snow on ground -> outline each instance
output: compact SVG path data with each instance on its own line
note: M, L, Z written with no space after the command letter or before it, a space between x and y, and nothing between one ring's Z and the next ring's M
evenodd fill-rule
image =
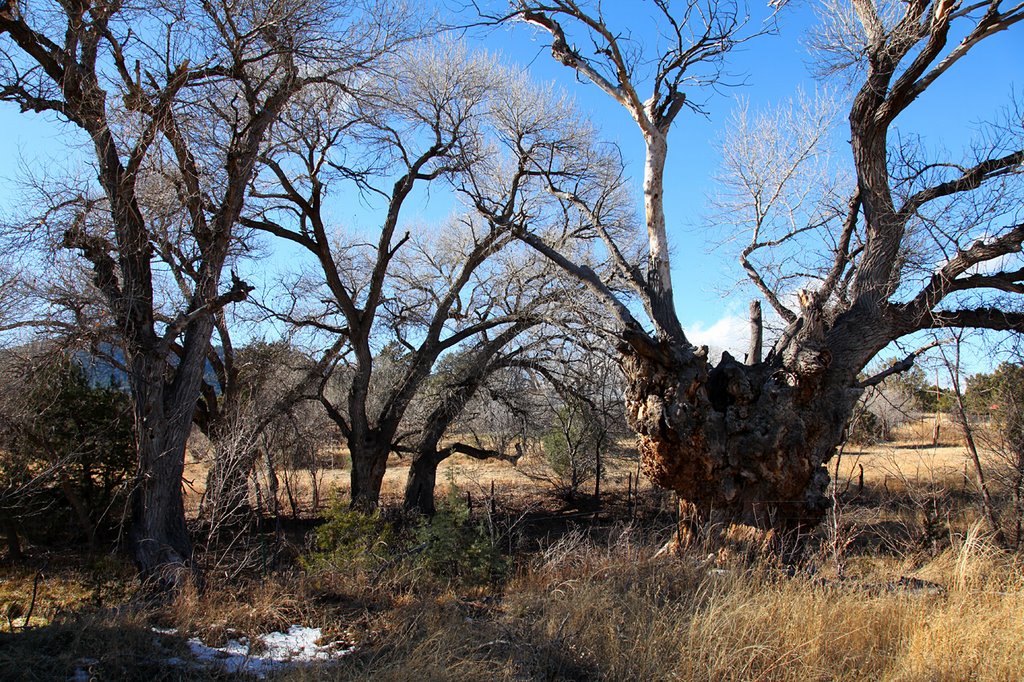
M241 673L253 675L262 679L266 674L292 666L315 662L322 662L340 658L355 649L338 642L323 645L317 644L322 634L320 629L293 625L286 632L274 632L258 636L255 645L251 645L246 637L228 640L223 647L209 647L198 638L190 638L187 643L196 663L202 666L215 666L229 673ZM165 662L171 665L188 665L192 663L173 657ZM153 628L159 634L176 634L173 630Z
M173 657L162 660L165 665L180 667L217 668L231 674L247 674L262 679L269 673L304 664L335 660L352 652L356 648L341 642L317 644L322 635L321 629L292 625L287 632L274 632L258 636L252 645L246 637L230 639L221 647L209 647L198 638L189 638L187 642L192 658ZM86 682L91 679L89 668L99 663L97 659L81 658L68 682ZM157 635L177 635L177 629L153 627L152 631Z

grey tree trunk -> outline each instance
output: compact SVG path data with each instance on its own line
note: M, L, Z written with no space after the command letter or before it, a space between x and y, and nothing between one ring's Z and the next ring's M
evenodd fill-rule
M195 347L208 345L209 333L203 334L201 319L190 330L192 352L181 358L173 382L167 383L167 353L161 352L159 345L141 350L128 346L130 378L135 414L138 464L130 501L131 521L128 537L134 560L142 578L160 589L177 587L182 579L196 570L192 560L192 544L185 518L182 487L186 447L198 395L205 348Z
M135 483L131 495L131 523L128 536L134 559L143 579L154 581L156 587L173 587L194 568L192 562L192 544L185 518L182 489L186 442L189 434L197 392L181 396L178 401L170 401L164 376L166 367L163 357L139 354L132 358L129 379L132 383L137 430L138 465Z

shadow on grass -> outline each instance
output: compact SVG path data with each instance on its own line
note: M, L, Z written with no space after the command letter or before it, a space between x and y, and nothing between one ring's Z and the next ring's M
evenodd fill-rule
M118 616L89 615L70 618L65 622L0 633L0 680L21 680L25 682L79 680L122 680L128 682L142 682L238 679L211 669L199 669L186 663L192 660L184 637L153 632L148 626L124 620Z

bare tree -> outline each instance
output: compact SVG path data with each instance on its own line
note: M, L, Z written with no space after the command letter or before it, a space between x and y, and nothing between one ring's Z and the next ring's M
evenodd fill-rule
M509 454L503 450L484 448L460 440L440 446L442 440L460 417L467 406L492 374L515 364L524 354L524 345L512 343L530 328L538 324L539 320L524 320L503 330L492 339L483 338L477 348L462 354L451 363L455 365L440 380L439 394L432 402L433 406L418 425L415 443L410 449L412 455L404 497L404 507L431 516L435 510L434 496L438 466L452 455L461 454L478 459L502 459L515 464L519 456ZM427 400L423 391L418 399Z
M217 311L247 295L251 287L235 276L225 284L223 274L248 189L269 132L296 94L315 82L347 85L350 72L370 65L403 33L387 8L357 3L186 3L172 7L158 2L127 6L117 2L79 4L11 2L0 5L0 98L29 111L54 115L85 135L91 144L100 193L88 188L45 217L63 233L64 246L81 252L123 338L130 385L135 404L139 463L133 498L130 538L135 559L143 576L158 576L173 585L181 568L190 566L192 549L184 515L181 488L184 452ZM194 270L194 287L165 322L158 315L152 258L157 247L152 214L143 199L146 181L155 175L171 183L185 243L177 244ZM171 345L181 344L180 360L171 363Z
M213 455L200 512L212 536L225 527L230 529L250 511L250 480L259 461L277 462L300 459L319 462L321 446L327 444L334 434L321 410L318 399L318 387L336 359L339 346L318 351L319 360L315 360L285 339L274 343L255 342L238 349L222 348L223 364L232 363L232 376L218 386L220 392L206 385L200 409L212 404L217 410L216 420L203 431L211 440ZM294 457L298 450L311 452L311 457ZM224 366L215 366L215 371L220 381ZM227 398L224 386L234 392Z
M588 343L576 343L576 357L570 358L567 367L573 380L574 392L581 397L590 432L589 444L594 461L594 482L593 495L596 501L600 501L604 475L608 459L618 449L617 442L628 434L625 418L624 406L625 384L621 369L611 347L601 339L589 339Z
M650 321L649 332L604 278L566 251L567 240L554 240L535 225L515 229L518 236L588 284L616 315L627 382L627 417L636 434L645 472L658 484L678 492L685 505L683 520L699 520L713 512L724 519L790 531L818 522L827 507L827 467L862 389L881 378L858 381L858 373L889 343L928 328L966 326L1020 331L1024 319L1002 295L1019 294L1024 271L1009 255L1020 252L1024 228L1019 222L1020 121L1016 113L961 159L929 159L917 149L890 141L893 121L980 42L1024 19L1023 6L996 1L960 6L946 2L888 3L854 0L852 7L825 8L822 61L856 80L849 117L854 187L844 188L841 178L815 193L813 206L794 215L798 224L771 235L758 232L763 211L754 211L753 250L790 246L795 238L817 233L816 262L791 300L777 286L796 281L783 275L759 276L756 256L746 252L747 271L784 325L764 359L753 353L746 365L726 354L717 365L689 343L676 317L670 283L663 203L668 131L701 86L719 83L723 57L745 37L742 12L732 4L652 1L658 33L647 42L641 26L614 26L600 5L565 0L519 1L503 20L527 22L549 37L553 58L605 92L633 118L645 138L644 210L648 232L648 268L633 268L617 260L615 245L601 230L602 218L593 197L575 195L571 176L519 153L520 166L544 174L565 205L588 215L623 283L639 298ZM745 187L748 203L771 201L778 191L796 198L790 172L818 161L819 136L805 135L786 142L793 151L774 159L789 166L770 170L763 184ZM930 266L910 255L923 241L932 247ZM795 249L771 263L799 264ZM958 44L946 44L949 35L964 36ZM910 366L917 354L912 352L899 365Z
M1020 362L1018 349L1011 352L1009 361L1004 361L990 374L979 374L967 377L964 397L971 409L973 415L987 415L989 419L987 424L974 428L974 432L994 458L992 470L994 477L1010 495L1011 506L1003 513L1001 527L1013 547L1020 548L1024 533L1024 402L1021 398L1024 391L1024 366Z
M351 495L354 508L376 508L389 453L400 443L402 422L439 358L475 342L497 353L537 316L545 302L551 306L564 291L548 263L518 243L505 224L470 212L456 213L441 229L401 228L408 200L414 190L461 187L485 187L496 197L516 195L514 176L490 160L496 142L514 122L501 115L503 103L514 97L508 87L509 75L487 59L471 55L457 44L443 42L396 57L375 92L360 101L316 103L298 113L277 145L268 152L270 173L258 190L266 203L245 224L296 244L311 258L312 267L296 280L278 314L290 324L347 341L345 354L335 373L344 381L341 393L323 392L321 400L342 433L351 455ZM380 223L367 239L351 230L347 235L327 220L332 188L351 182L380 207ZM420 434L424 449L441 438L441 432ZM498 257L511 249L529 258Z
M982 464L975 436L975 430L971 424L967 406L961 384L961 367L962 329L953 334L952 350L947 350L944 346L940 346L942 362L947 370L954 399L954 417L960 428L972 466L976 484L981 495L981 504L983 516L997 543L1005 544L1005 538L990 491L985 468Z

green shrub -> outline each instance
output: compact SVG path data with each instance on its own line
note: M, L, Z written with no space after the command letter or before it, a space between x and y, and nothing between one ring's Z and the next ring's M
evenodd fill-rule
M304 561L307 568L314 570L324 568L349 571L374 570L405 549L408 544L408 538L403 538L396 525L385 520L378 511L368 515L350 508L339 498L329 508L325 523L317 528L314 535L315 549Z
M136 463L131 399L127 393L113 386L92 386L86 372L74 358L61 354L23 358L8 354L0 359L0 369L7 384L4 399L0 403L0 509L19 525L19 530L39 539L55 539L68 529L77 527L82 536L92 538L99 530L112 530L122 517L126 494ZM53 513L61 514L58 522Z
M441 502L435 515L429 519L420 519L413 530L420 549L414 563L434 576L469 584L483 584L497 582L506 572L506 562L496 545L487 524L482 520L474 520L465 499L457 488L450 486L448 494Z
M854 418L849 427L848 441L853 444L865 446L874 445L889 439L888 433L884 423L877 415L869 411L863 411Z
M389 518L378 512L369 515L351 510L339 499L329 509L326 521L315 531L313 552L303 559L304 566L311 571L325 570L381 573L387 571L406 572L410 570L448 581L466 584L483 584L496 582L505 575L506 563L484 521L473 519L466 503L458 489L450 488L449 494L438 506L438 511L431 519L420 516Z

